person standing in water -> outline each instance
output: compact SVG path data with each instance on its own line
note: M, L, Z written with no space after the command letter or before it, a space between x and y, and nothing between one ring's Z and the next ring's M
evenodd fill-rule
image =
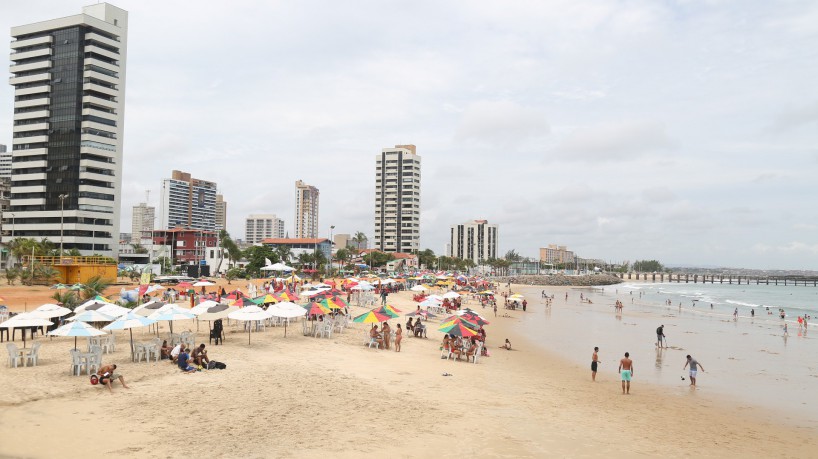
M690 385L694 388L696 385L696 379L699 366L703 372L704 370L703 366L695 359L690 356L692 355L686 355L686 361L685 365L683 369L690 367L689 373L690 381Z
M595 381L596 373L597 375L598 363L599 363L598 358L598 347L594 347L594 351L592 357L591 369L592 371L592 381Z

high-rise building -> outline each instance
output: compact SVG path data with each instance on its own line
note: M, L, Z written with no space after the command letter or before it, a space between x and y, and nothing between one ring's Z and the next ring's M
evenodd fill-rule
M385 252L415 253L419 250L420 228L420 197L421 157L416 154L416 147L412 145L397 145L393 148L384 148L376 158L375 221L375 248Z
M106 2L84 7L81 14L53 19L12 28L10 83L15 89L12 159L12 192L10 209L14 214L15 237L46 238L55 243L62 243L65 250L78 249L84 254L95 252L112 256L117 253L120 219L128 12Z
M294 238L316 238L318 234L319 212L319 191L316 187L305 184L303 181L299 180L295 182L296 195L295 200L295 211L294 234Z
M497 252L498 242L498 225L494 224L488 224L487 220L474 220L462 224L452 225L450 232L450 242L447 246L448 252L447 256L455 258L472 260L477 265L481 264L491 258L498 258Z
M246 217L245 236L245 242L250 245L259 244L264 239L276 238L280 239L285 237L284 221L278 218L273 214L253 214Z
M226 229L227 203L224 199L223 195L217 193L215 204L215 227L217 231L221 230Z
M139 205L133 206L132 221L132 238L138 241L144 238L150 238L154 228L155 210L154 206L148 206L147 203L140 203Z
M162 195L162 206L160 226L164 229L170 229L177 228L216 231L216 199L217 187L216 183L191 177L190 173L173 170L171 178L163 180Z
M7 151L7 146L3 144L0 144L0 179L6 179L10 180L11 176L12 162L12 156L11 152Z

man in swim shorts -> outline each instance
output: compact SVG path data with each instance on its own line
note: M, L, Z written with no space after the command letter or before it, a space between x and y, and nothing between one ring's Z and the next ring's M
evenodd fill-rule
M595 381L598 365L598 347L594 347L594 351L592 357L591 369L592 371L592 381Z
M657 346L660 348L664 347L663 346L663 339L665 339L665 336L663 332L664 325L660 325L656 330L657 340ZM664 348L665 346L666 348L666 342L665 344Z
M689 374L690 380L690 385L694 388L696 385L696 378L699 366L703 372L704 370L703 366L695 359L690 356L692 355L687 355L686 358L687 360L683 369L684 369L690 366Z
M629 357L629 353L625 351L624 358L620 360L619 371L621 376L622 384L622 388L623 394L629 394L630 384L631 379L633 375L633 365L632 361Z

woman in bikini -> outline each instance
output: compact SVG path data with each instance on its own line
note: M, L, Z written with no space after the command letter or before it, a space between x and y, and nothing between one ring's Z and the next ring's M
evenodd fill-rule
M396 326L394 346L395 348L395 352L400 352L402 336L402 329L400 324L398 323Z

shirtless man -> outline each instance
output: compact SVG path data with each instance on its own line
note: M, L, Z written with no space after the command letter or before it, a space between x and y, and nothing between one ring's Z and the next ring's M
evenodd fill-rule
M382 336L378 331L378 327L379 326L375 325L371 328L370 333L370 337L374 339L378 345L379 349L383 347L383 340Z
M210 362L209 358L207 356L207 352L205 349L205 344L201 343L198 347L194 349L191 356L193 360L197 366L201 367Z
M100 368L97 373L99 377L99 382L104 385L108 388L110 393L112 393L112 389L111 384L114 379L118 379L124 388L129 389L129 388L126 384L122 375L114 372L118 366L114 365L105 365Z
M598 360L598 347L594 347L594 351L592 357L591 369L592 371L592 381L595 381L599 361Z
M686 362L683 368L684 369L690 366L689 376L690 378L690 385L694 388L696 385L696 379L698 368L701 367L701 371L705 371L704 370L703 366L695 359L690 356L692 355L686 355Z
M625 351L624 358L620 360L619 371L621 375L622 384L622 388L623 394L629 394L630 384L631 379L633 375L633 362L629 357L629 353Z

